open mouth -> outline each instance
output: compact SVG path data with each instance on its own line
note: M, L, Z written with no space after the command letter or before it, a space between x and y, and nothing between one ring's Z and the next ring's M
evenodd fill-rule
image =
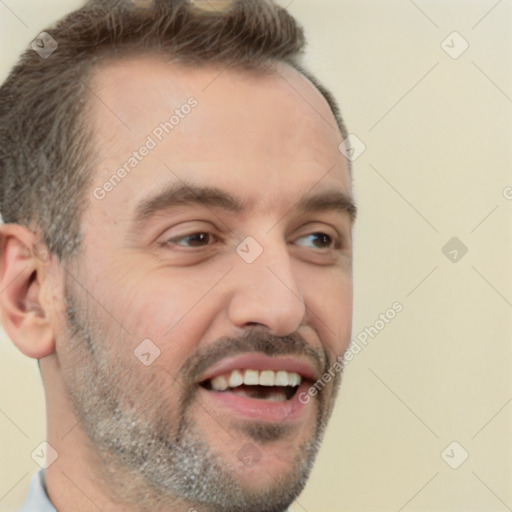
M315 362L304 357L290 356L271 357L260 353L243 353L231 357L227 356L208 367L196 380L202 397L208 405L220 415L266 422L286 422L290 424L306 421L312 415L315 408L300 400L301 394L306 393L309 387L319 378L321 366Z
M284 402L293 399L297 392L303 380L298 373L281 370L276 371L272 370L236 369L203 381L199 384L207 390L222 393L227 393L242 397L271 402Z

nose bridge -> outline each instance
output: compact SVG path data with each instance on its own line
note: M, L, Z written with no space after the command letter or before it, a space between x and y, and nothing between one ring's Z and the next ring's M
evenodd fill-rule
M294 267L285 242L267 237L267 243L260 245L253 239L246 240L238 247L237 252L239 257L234 274L235 283L230 305L229 312L231 322L239 328L250 324L262 324L277 335L287 335L293 332L300 326L305 314L305 304ZM252 258L245 257L252 252Z

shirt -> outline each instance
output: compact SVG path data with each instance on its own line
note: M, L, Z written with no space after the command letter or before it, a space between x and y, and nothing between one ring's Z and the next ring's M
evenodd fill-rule
M50 500L46 491L44 480L44 472L41 470L33 476L27 498L23 507L19 512L57 512Z

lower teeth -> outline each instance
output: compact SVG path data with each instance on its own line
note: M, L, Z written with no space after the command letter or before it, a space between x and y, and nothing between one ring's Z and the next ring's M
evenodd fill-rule
M235 388L228 388L223 391L216 391L222 393L229 392L244 397L254 399L263 400L271 402L283 402L292 399L295 394L296 394L298 387L292 387L276 386L272 387L268 386L248 385L242 385ZM211 391L215 391L208 382L202 384L202 386Z
M283 402L287 400L286 394L282 391L262 391L254 390L234 389L230 391L240 396L273 402Z
M272 387L243 385L235 388L229 388L224 391L248 398L268 401L271 402L283 402L291 399L295 394L298 388L296 387L286 387L278 386Z

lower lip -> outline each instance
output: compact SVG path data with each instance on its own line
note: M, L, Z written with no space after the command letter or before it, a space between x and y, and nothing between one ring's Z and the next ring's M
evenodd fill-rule
M292 422L300 420L306 413L307 408L312 406L314 402L312 401L307 404L303 404L299 399L302 393L306 392L310 386L308 383L302 383L293 397L289 400L281 402L275 402L250 398L234 394L227 391L222 392L216 391L210 391L200 387L201 398L215 402L215 410L226 409L238 415L255 420L273 422Z

